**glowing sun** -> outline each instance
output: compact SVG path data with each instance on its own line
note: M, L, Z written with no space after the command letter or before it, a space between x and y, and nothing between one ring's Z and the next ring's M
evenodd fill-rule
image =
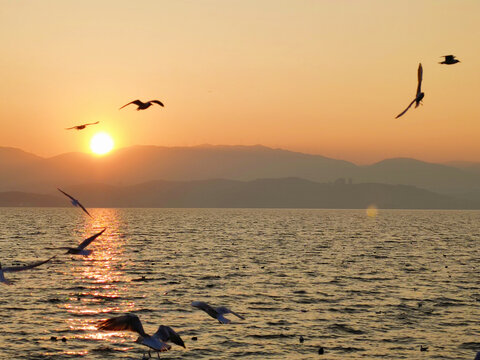
M114 142L112 138L109 134L102 132L98 133L97 133L91 138L90 145L91 151L95 154L99 155L103 155L106 154L112 150L114 146Z

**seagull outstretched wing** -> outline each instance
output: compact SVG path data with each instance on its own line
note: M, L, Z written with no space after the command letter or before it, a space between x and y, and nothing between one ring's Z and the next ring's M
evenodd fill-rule
M239 318L244 320L245 318L242 316L234 312L228 308L226 307L218 307L214 309L220 314L226 314L230 313L234 315Z
M103 234L103 233L106 229L105 227L103 230L96 234L86 239L80 244L78 245L78 249L81 250L82 250L85 248L98 237Z
M416 99L414 99L407 107L407 108L398 115L395 117L398 118L405 114L414 103L415 103Z
M164 104L158 100L150 100L149 102L158 104L159 105L163 107L164 107Z
M423 77L423 68L420 62L418 69L418 82L416 96L418 96L421 92L421 85Z
M88 215L93 218L91 215L81 203L76 199L70 195L58 188L56 188L66 196L71 199L72 203L74 206L78 206Z
M2 270L4 272L18 272L20 271L32 269L39 266L44 264L52 260L52 259L56 257L54 256L46 260L33 263L28 265L12 267L3 267Z
M126 104L120 108L119 109L119 110L131 104L135 104L135 105L139 106L143 104L143 102L138 99L136 100L135 100Z
M185 344L181 338L172 328L168 326L160 325L157 331L153 336L164 342L170 341L176 344L185 348L186 348Z
M115 317L102 321L97 328L99 330L106 330L129 331L133 331L139 333L143 338L148 336L145 332L143 328L142 324L138 316L133 314L127 314L121 316Z

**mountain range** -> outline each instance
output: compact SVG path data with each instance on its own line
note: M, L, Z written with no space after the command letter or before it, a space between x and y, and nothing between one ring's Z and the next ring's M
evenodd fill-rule
M54 195L57 187L68 189L79 189L84 186L97 195L110 196L109 204L118 204L113 199L117 196L119 204L128 204L124 194L134 190L140 193L144 190L151 195L161 193L164 187L177 191L177 197L184 193L189 186L198 189L209 184L216 183L217 191L226 186L241 193L247 189L252 193L260 188L259 184L264 180L272 186L275 180L290 181L289 185L294 187L301 183L304 188L316 192L334 185L362 192L374 185L378 190L385 185L404 185L405 188L388 187L392 194L402 189L404 194L423 189L435 195L445 196L442 201L454 201L447 208L462 206L471 207L480 200L480 165L476 163L459 163L438 164L405 158L387 159L371 165L360 166L347 161L262 146L220 146L205 145L192 147L136 146L117 150L107 156L99 157L82 153L68 153L48 158L41 157L13 148L0 147L0 192L7 193L14 191L25 193ZM208 198L203 198L203 203L218 206L213 200L215 188ZM287 202L288 192L283 192L281 198ZM148 206L142 201L138 200L138 206ZM268 204L276 204L272 196ZM299 191L288 188L299 196ZM308 204L306 197L302 203ZM343 196L338 192L337 199Z

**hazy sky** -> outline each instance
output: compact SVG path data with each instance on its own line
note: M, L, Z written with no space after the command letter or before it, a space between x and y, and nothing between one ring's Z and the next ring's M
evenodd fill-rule
M260 144L366 163L390 157L413 157L429 161L469 160L480 161L480 0L387 1L339 0L174 0L168 1L70 0L0 0L0 146L17 147L46 157L69 151L87 151L91 135L100 130L110 133L119 147L140 144L174 146L209 144ZM410 110L401 119L394 119L415 96L418 62L424 66L424 106ZM136 98L145 100L160 99L166 105L138 112L131 106L119 111L119 107ZM452 66L439 65L440 55L455 54L462 62ZM99 120L101 124L82 131L65 131L65 127Z

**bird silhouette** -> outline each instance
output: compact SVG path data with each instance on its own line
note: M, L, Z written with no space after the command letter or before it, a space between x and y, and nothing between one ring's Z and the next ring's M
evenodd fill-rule
M52 257L46 260L33 263L29 265L20 266L12 267L2 267L0 263L0 282L1 282L8 285L12 285L14 283L4 278L4 273L13 272L17 272L32 269L48 262L54 258L55 256Z
M78 130L82 130L86 128L87 126L94 125L99 123L99 121L98 121L94 123L88 123L84 124L71 127L70 128L66 128L66 130L74 129Z
M424 97L425 93L421 91L421 87L423 76L423 69L421 64L420 62L418 69L417 76L418 74L418 83L417 88L416 95L412 102L408 105L406 109L396 116L396 118L398 118L405 114L414 103L415 103L415 108L418 107Z
M83 205L76 199L70 195L58 188L56 188L66 196L71 199L71 202L73 206L77 207L77 206L81 208L86 214L93 218Z
M103 233L106 229L105 227L103 230L86 239L80 244L76 247L75 248L71 247L62 247L62 249L67 249L67 254L78 255L83 255L87 256L91 254L94 250L85 250L86 247L91 243L98 237L103 234Z
M180 336L169 326L160 325L156 333L149 335L144 331L142 324L138 316L134 314L128 314L116 317L115 317L102 321L97 328L99 330L128 331L132 331L137 332L140 336L135 342L146 346L156 351L159 359L159 352L167 351L171 349L171 345L167 344L169 341L186 348L184 343Z
M230 313L236 316L241 319L245 319L244 317L232 311L226 307L222 307L212 308L211 306L204 302L200 301L195 301L191 303L192 306L200 309L204 311L213 318L218 320L221 323L226 324L230 323L230 320L224 317L223 315Z
M453 55L444 55L446 56L441 56L445 58L444 61L440 62L439 63L439 64L443 64L450 65L455 64L461 61L458 60L454 58L456 57Z
M134 104L138 106L136 110L138 111L140 110L144 110L148 108L153 105L153 103L157 104L163 107L164 107L164 104L158 100L151 100L145 103L138 99L126 104L120 108L119 109L119 110L131 104Z

